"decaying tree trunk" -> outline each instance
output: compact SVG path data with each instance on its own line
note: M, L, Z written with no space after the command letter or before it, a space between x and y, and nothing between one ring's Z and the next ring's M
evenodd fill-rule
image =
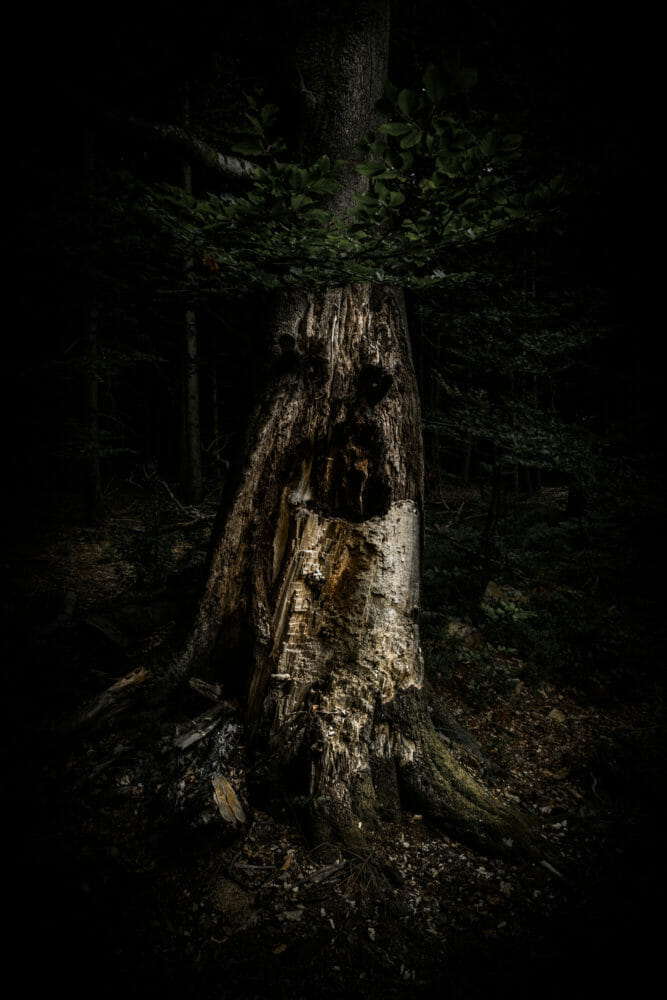
M423 669L418 628L423 501L421 428L417 393L401 296L388 288L365 285L285 298L275 322L276 346L273 379L253 419L247 457L217 528L208 580L186 662L208 672L244 702L249 732L268 778L310 798L324 824L348 835L362 821L397 812L401 800L480 840L509 837L510 820L450 757L433 728L422 689Z
M272 326L272 358L269 382L251 422L243 467L231 478L214 535L208 581L182 668L219 682L244 705L249 742L258 750L265 776L309 799L323 837L334 831L345 839L380 815L394 815L402 801L481 841L514 837L513 822L449 755L431 723L423 690L423 668L418 626L423 512L423 464L419 402L401 293L383 286L360 285L281 295ZM307 147L319 154L327 141L331 157L351 156L355 142L369 126L386 71L387 3L369 0L329 22L319 14L299 73L311 99ZM332 208L343 214L362 179L348 174Z

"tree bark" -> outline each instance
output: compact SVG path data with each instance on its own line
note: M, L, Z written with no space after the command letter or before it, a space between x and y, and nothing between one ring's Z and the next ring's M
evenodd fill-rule
M187 503L196 504L201 501L203 492L200 419L198 345L197 317L194 308L187 304L184 312L183 343L184 349L183 396L182 414L183 424L182 444L183 452L181 459L183 486ZM182 166L183 190L190 196L193 192L192 164L186 159ZM183 116L186 127L190 124L190 106L189 93L186 86L183 102ZM184 268L186 280L194 269L194 259L189 255L184 262Z
M181 669L217 681L243 704L249 744L258 751L258 770L268 782L307 799L320 836L354 839L361 824L396 814L403 801L486 843L517 835L515 822L450 757L431 723L423 690L423 665L418 626L423 516L423 466L420 410L402 293L384 286L364 284L281 295L271 326L271 357L266 388L250 422L244 464L228 482L213 538L208 579ZM308 147L318 153L326 137L332 158L351 154L355 140L369 127L386 69L387 3L370 1L327 22L318 4L301 74L320 124L309 121ZM360 180L347 172L331 209L344 215Z
M516 838L519 827L451 758L433 728L423 691L423 666L418 627L423 511L423 477L420 415L402 296L390 288L362 285L285 298L274 322L274 360L268 385L251 423L244 468L238 473L216 527L208 580L183 665L213 678L244 704L249 741L259 752L265 781L310 799L322 837L334 830L348 839L360 822L397 814L402 801L437 817L440 822L481 842Z
M85 520L92 523L100 519L103 513L101 468L100 463L99 384L98 315L96 302L93 298L87 305L84 372L85 386L86 427L87 434L86 447L86 458L83 489L83 515ZM91 203L94 196L96 165L95 158L95 140L91 132L85 135L85 164L89 202Z

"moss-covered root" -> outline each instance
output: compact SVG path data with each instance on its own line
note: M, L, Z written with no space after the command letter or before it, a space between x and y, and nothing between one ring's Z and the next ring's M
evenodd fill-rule
M508 854L518 853L531 855L535 852L534 835L529 818L504 807L460 765L442 743L434 727L427 709L425 697L413 689L394 701L392 712L394 724L399 723L403 740L412 748L409 754L401 753L397 760L397 770L403 799L416 807L452 835L495 853Z

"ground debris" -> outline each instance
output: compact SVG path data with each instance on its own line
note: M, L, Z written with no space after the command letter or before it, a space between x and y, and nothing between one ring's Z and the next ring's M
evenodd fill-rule
M237 996L283 1000L381 995L389 1000L428 996L523 998L535 995L535 982L552 982L550 997L567 993L568 984L558 970L563 953L590 965L587 993L595 992L609 954L636 956L638 940L659 955L647 917L662 888L664 811L654 795L665 754L660 698L630 703L594 703L576 687L510 676L505 690L490 691L483 705L473 701L454 675L440 678L436 694L446 709L452 752L478 769L481 760L458 738L451 721L458 720L482 755L494 797L529 814L544 848L538 859L522 862L486 856L410 811L365 833L369 850L363 858L340 852L336 859L309 847L289 797L266 810L248 794L247 766L234 713L218 686L192 679L185 723L182 710L166 719L145 706L134 729L125 720L126 695L142 695L152 674L152 654L172 642L176 609L165 605L137 646L99 641L90 625L77 631L77 618L108 617L108 595L125 598L133 584L124 565L93 532L71 534L70 556L64 561L54 543L48 560L30 573L29 592L78 593L72 612L49 633L48 675L26 671L28 712L18 715L44 738L43 719L56 710L52 696L66 675L81 680L70 703L84 706L80 720L105 720L106 726L81 726L77 739L35 754L21 807L24 862L26 899L65 899L76 915L60 927L46 907L32 907L31 930L51 957L71 954L71 945L99 949L100 964L113 969L115 993L132 992L138 973L160 983L160 996L196 994L199 1000ZM40 717L32 706L46 676L53 680ZM210 822L196 826L189 819L208 811ZM206 699L211 708L198 716L198 698ZM103 644L109 660L93 661ZM72 673L72 659L83 661L79 674ZM466 625L459 638L475 643ZM164 982L177 973L172 994Z
M217 704L203 713L189 724L184 732L180 732L174 739L174 745L180 749L185 749L207 736L218 724L222 719L223 709L222 705Z
M220 815L224 821L233 825L246 823L246 814L234 790L228 780L221 773L213 776L212 780L213 790L213 797L219 811Z

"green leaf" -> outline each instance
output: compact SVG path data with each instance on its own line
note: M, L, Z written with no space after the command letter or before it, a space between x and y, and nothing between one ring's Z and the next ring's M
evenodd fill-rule
M304 215L305 219L311 220L320 224L324 224L328 223L331 217L329 212L322 209L309 209Z
M263 124L268 125L275 121L278 115L279 110L277 106L273 104L267 104L261 108L261 119Z
M252 131L260 135L263 134L263 128L261 122L253 115L246 113L245 118L250 122L253 127Z
M308 184L308 190L317 194L333 194L337 192L340 185L334 178L322 177Z
M416 108L418 103L417 95L412 91L408 89L404 89L399 92L397 99L398 107L406 116L410 116Z
M502 141L502 149L510 151L518 149L522 143L522 136L519 134L508 134L503 136Z
M369 150L376 158L384 160L387 154L388 147L385 141L374 141L369 146Z
M308 178L308 174L306 170L297 166L292 166L290 170L290 183L297 191L302 189L306 184Z
M305 206L313 203L313 200L304 194L292 195L290 202L290 208L293 210L298 210Z
M406 201L406 197L402 192L396 191L392 191L389 195L389 205L392 207L397 207L402 204Z
M376 207L377 203L377 199L374 197L365 193L358 193L354 195L355 200L359 206L364 207Z
M356 171L364 176L375 177L386 172L385 164L378 162L370 162L368 163L361 163L356 165Z
M421 140L423 136L423 132L420 129L414 128L400 140L400 145L402 149L407 149L416 146Z
M493 132L488 132L483 138L480 144L480 148L483 155L489 158L494 156L498 149L498 138L497 134Z
M395 136L402 136L412 131L413 126L409 124L398 122L387 122L380 125L378 131L384 134Z

